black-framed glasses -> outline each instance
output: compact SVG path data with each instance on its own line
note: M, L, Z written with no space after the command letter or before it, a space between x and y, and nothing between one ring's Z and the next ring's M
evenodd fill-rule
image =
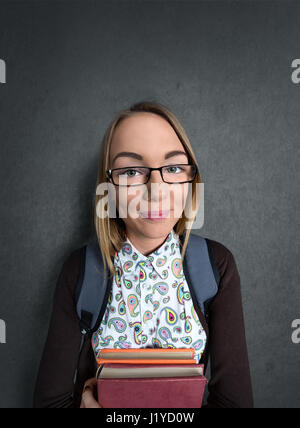
M110 169L106 171L107 179L117 186L125 186L125 187L142 185L148 183L152 171L159 170L163 181L169 184L179 184L191 182L195 179L198 170L196 165L192 164L175 164L173 165L168 165L155 168L140 166L129 167ZM122 181L128 183L122 185Z

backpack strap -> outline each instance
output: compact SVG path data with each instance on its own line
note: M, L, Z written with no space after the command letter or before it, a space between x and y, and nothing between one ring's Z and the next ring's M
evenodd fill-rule
M97 329L98 324L98 320L103 312L102 303L105 301L109 291L109 287L111 279L104 275L104 269L102 257L99 245L97 240L93 239L89 244L82 248L81 259L80 273L77 285L75 297L77 314L80 320L80 328L82 334L91 333Z
M210 262L213 272L217 286L217 289L219 289L220 279L220 274L215 260L214 253L212 246L212 242L210 239L206 238L205 238L209 256ZM214 296L213 296L207 300L204 304L205 308L205 312L207 313L207 316L209 311L209 306Z
M189 288L193 298L193 301L196 301L200 309L205 316L208 323L209 321L209 304L218 292L220 277L215 261L212 248L207 239L192 233L191 232L189 239L185 256L183 260L183 268L185 276L189 285Z
M99 245L97 239L93 239L89 244L84 246L81 250L80 257L80 271L75 293L76 310L79 320L80 330L82 335L77 358L77 362L74 374L73 381L74 386L72 396L74 399L75 385L77 381L79 363L83 347L85 342L98 327L102 319L107 304L109 292L111 288L112 278L108 278L104 273L104 269L102 257Z

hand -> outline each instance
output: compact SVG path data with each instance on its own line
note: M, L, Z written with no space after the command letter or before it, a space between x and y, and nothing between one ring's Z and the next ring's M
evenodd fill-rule
M96 390L97 380L96 378L92 378L90 379L89 379L85 382L82 395L82 399L80 407L85 409L88 408L102 408L102 407L95 398L96 394Z

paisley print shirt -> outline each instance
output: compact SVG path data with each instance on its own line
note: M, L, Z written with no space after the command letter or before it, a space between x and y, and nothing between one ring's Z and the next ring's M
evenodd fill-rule
M206 344L206 335L193 305L188 285L183 272L179 240L179 236L172 230L164 242L157 250L146 256L139 252L127 238L120 251L115 253L114 262L116 270L103 319L98 330L93 334L92 345L96 357L101 348L194 348L197 362L198 364Z

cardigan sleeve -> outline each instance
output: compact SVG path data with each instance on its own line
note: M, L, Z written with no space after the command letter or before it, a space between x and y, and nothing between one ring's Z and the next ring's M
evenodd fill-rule
M33 408L47 408L74 407L73 396L73 379L77 361L76 359L80 345L81 336L77 314L74 310L74 288L79 270L79 250L75 250L64 263L57 282L53 302L52 313L47 337L36 381L33 403Z
M253 398L250 371L245 332L240 281L240 277L238 271L235 260L231 252L225 246L218 242L210 240L213 246L215 259L220 273L220 283L218 292L212 301L210 307L209 341L211 377L208 386L208 391L207 404L202 407L206 408L253 408Z

